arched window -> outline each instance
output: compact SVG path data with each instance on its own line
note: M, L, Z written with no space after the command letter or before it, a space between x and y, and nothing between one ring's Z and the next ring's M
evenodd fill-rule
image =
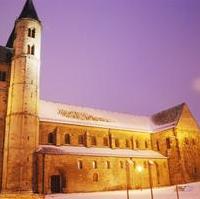
M159 142L157 139L156 143L157 151L160 151Z
M189 143L189 139L187 138L185 138L185 144L188 145Z
M148 161L144 161L144 168L147 168L148 163L146 162Z
M122 161L120 161L120 168L123 169L124 167L124 162Z
M0 81L6 81L6 72L2 71L0 71Z
M31 48L31 54L34 55L35 53L35 48L34 44Z
M171 148L170 139L171 138L166 138L166 141L167 149L170 149Z
M84 143L84 136L83 135L79 135L78 138L78 143L81 145L85 144Z
M196 142L194 138L192 140L192 144L195 145L196 145Z
M93 161L92 165L93 167L93 169L97 169L97 161Z
M106 161L106 168L109 169L111 168L111 164L110 161Z
M94 137L93 135L91 138L91 145L96 145L97 144L96 139L95 135Z
M65 144L70 144L71 142L70 135L69 134L65 134Z
M31 48L29 44L27 47L27 54L30 54L31 52Z
M119 139L115 139L115 147L120 147Z
M48 144L56 144L56 138L55 133L52 133L52 132L48 134Z
M105 137L103 139L104 146L108 146L108 139L109 138Z
M148 148L148 143L149 142L145 141L145 148Z
M130 148L130 143L128 139L126 139L126 147L129 148Z
M31 29L29 27L28 32L28 37L31 37Z
M36 32L35 28L31 29L32 28L28 28L28 37L30 37L35 38L35 34Z
M135 141L136 147L137 148L139 148L139 141L137 140Z
M77 165L78 169L83 169L83 164L82 160L78 160Z
M32 38L35 38L35 31L36 33L35 29L35 27L32 31Z
M97 182L99 180L99 176L98 173L94 173L93 176L93 182Z
M158 163L155 163L156 168L157 180L158 184L160 184L160 174L159 167Z

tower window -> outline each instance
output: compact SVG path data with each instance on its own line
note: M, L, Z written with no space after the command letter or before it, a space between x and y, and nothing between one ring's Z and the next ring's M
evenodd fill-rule
M35 32L36 34L35 28L33 29L29 28L28 31L28 37L36 38L35 37Z
M34 55L35 53L35 48L34 44L31 48L31 55Z
M69 134L65 134L65 144L70 144L71 141L70 136Z
M83 135L79 135L78 138L78 143L82 145L84 144L84 136Z
M6 72L0 71L0 81L6 81Z
M97 144L96 139L95 135L94 137L93 135L91 138L91 145L96 145Z
M31 32L32 32L30 28L28 30L28 37L31 37Z
M31 54L31 48L29 44L27 47L27 54Z
M33 29L32 32L32 38L35 38L35 29Z

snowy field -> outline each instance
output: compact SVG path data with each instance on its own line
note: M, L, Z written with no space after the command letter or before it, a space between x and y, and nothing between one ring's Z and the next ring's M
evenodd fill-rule
M47 199L125 199L127 198L126 191L114 191L112 192L104 192L88 193L68 194L63 194L49 195L44 198ZM200 199L200 182L198 183L193 183L184 185L180 185L179 190L179 199ZM154 199L177 199L177 196L175 186L170 186L172 187L167 187L163 188L153 189L153 193ZM151 199L150 193L150 189L145 189L143 190L139 190L129 191L129 199Z

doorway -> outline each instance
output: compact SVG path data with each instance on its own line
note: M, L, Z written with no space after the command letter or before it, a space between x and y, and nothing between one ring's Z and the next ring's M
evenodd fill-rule
M52 176L51 177L51 192L54 193L61 193L61 179L60 175L54 175Z

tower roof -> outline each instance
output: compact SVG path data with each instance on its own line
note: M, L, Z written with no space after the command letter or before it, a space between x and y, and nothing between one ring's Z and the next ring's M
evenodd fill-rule
M19 17L18 18L18 19L25 18L36 19L34 20L40 21L35 8L33 3L32 0L27 0Z

